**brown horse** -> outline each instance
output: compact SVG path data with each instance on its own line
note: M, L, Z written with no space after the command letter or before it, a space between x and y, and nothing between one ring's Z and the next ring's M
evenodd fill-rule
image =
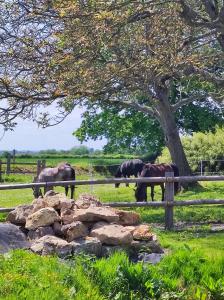
M40 182L45 182L64 181L75 180L75 169L68 163L60 163L57 167L51 168L44 168L37 177L35 177L33 182L37 183ZM34 187L33 190L34 197L37 198L42 195L41 189L38 187ZM70 185L71 191L71 199L73 199L75 186L74 185ZM44 194L48 191L52 189L54 187L44 187ZM66 197L68 194L69 186L65 186L65 191Z
M140 177L165 177L165 173L168 172L174 172L174 176L179 176L179 172L178 167L174 164L146 164L143 169L140 175ZM154 200L154 186L156 185L160 185L162 192L162 201L164 201L164 194L165 190L163 181L159 183L138 183L135 192L135 197L137 202L147 201L147 187L150 186L151 188L151 198L153 202ZM178 191L179 187L178 182L175 182L174 185L175 195Z

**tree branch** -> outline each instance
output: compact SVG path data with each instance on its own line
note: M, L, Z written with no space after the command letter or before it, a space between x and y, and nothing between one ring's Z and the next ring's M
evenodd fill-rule
M183 106L193 102L194 101L199 101L205 99L206 97L205 95L201 95L195 96L197 95L192 95L192 96L181 100L176 103L172 105L172 110L174 113Z

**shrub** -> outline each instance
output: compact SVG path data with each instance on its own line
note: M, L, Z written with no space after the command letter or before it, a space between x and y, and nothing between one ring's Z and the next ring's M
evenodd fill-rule
M187 157L189 163L193 171L199 171L200 167L200 161L203 160L209 161L209 168L203 171L208 171L209 169L214 172L224 168L224 162L215 162L216 160L220 160L224 158L224 127L220 128L221 127L216 127L215 132L211 132L211 131L204 133L199 132L195 133L191 136L183 137L182 140L183 147ZM162 151L161 157L158 157L157 162L170 162L171 158L169 153L168 148L165 147Z

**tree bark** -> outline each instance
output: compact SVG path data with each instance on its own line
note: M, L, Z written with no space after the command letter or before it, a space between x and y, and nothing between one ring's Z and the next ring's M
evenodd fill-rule
M178 166L179 170L180 176L185 176L192 175L192 172L186 157L181 141L177 125L175 119L174 113L170 104L168 97L168 89L161 87L157 87L157 96L159 100L156 106L157 110L159 113L160 123L165 137L165 141L170 153L173 164L174 162ZM184 183L183 187L186 188L190 185L187 183L186 187Z

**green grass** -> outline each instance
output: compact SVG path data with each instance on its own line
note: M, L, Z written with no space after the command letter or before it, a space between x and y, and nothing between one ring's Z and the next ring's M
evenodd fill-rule
M223 257L208 257L198 250L197 251L187 246L180 248L173 253L168 255L157 265L153 266L130 262L126 255L122 252L113 254L110 258L106 259L105 258L96 260L87 256L80 256L72 258L69 262L61 261L53 257L42 257L23 251L14 251L5 256L0 256L0 299L15 300L37 300L41 299L48 300L66 299L83 300L115 300L170 300L174 299L185 300L201 300L205 299L216 300L220 300L224 299L224 261Z
M155 266L146 267L141 264L132 264L124 254L116 254L109 259L93 260L87 257L74 259L70 264L64 263L53 257L41 257L22 251L16 251L9 255L0 256L0 299L14 300L45 299L71 299L84 300L91 299L144 300L149 299L170 300L174 299L187 300L224 300L224 232L213 233L209 224L213 222L224 222L224 209L222 205L217 206L211 205L209 206L175 207L174 212L175 222L182 222L191 223L192 227L179 231L166 232L158 227L156 223L164 224L164 209L158 208L137 208L136 211L140 213L144 222L152 223L153 229L162 245L169 254L161 263ZM76 198L83 193L90 193L96 195L102 202L117 201L134 201L133 183L128 189L123 184L117 189L112 185L79 186L76 190ZM176 200L209 199L222 199L224 194L224 183L220 182L202 183L203 187L183 192L176 196ZM10 207L20 204L31 203L33 197L30 189L21 190L1 191L0 196L0 207ZM32 182L32 176L11 176L7 179L15 182ZM155 200L161 200L161 190L157 186ZM77 175L77 179L91 179L87 174ZM4 221L6 214L0 214L0 221ZM103 178L101 176L94 174L94 178ZM63 192L63 188L56 188L57 191Z
M94 158L90 157L85 158L81 157L71 157L65 158L61 157L57 158L51 157L53 158L42 159L44 158L16 158L16 162L20 163L24 163L24 167L29 168L29 165L25 165L25 163L36 163L38 159L39 160L46 160L46 165L49 166L55 166L59 163L63 162L67 162L75 166L84 167L88 167L92 165L103 166L118 164L119 164L125 160L124 158L111 158L101 157L97 158L93 157ZM16 165L15 163L15 166L21 167L21 165Z
M201 206L181 207L175 207L174 212L174 218L175 222L201 223L224 222L224 206L222 205L215 206L215 205L205 205ZM75 191L75 198L77 198L80 194L85 193L93 194L103 202L135 202L134 195L134 183L127 187L122 183L119 188L115 188L114 185L95 185L79 186ZM186 191L179 194L174 198L177 200L210 199L224 199L224 182L201 182L203 188L199 188ZM3 190L0 194L0 207L13 207L20 204L28 204L32 202L33 196L31 189L26 189L22 190ZM151 223L164 223L164 208L138 208L134 209L141 214L143 221ZM19 183L32 182L32 175L11 175L7 178L10 179L15 183ZM93 177L86 174L76 175L78 180L103 178L102 175L95 174ZM156 189L155 198L157 201L161 199L161 190L157 185ZM55 190L60 192L64 192L63 187L56 187ZM148 197L150 202L150 190L148 187Z

